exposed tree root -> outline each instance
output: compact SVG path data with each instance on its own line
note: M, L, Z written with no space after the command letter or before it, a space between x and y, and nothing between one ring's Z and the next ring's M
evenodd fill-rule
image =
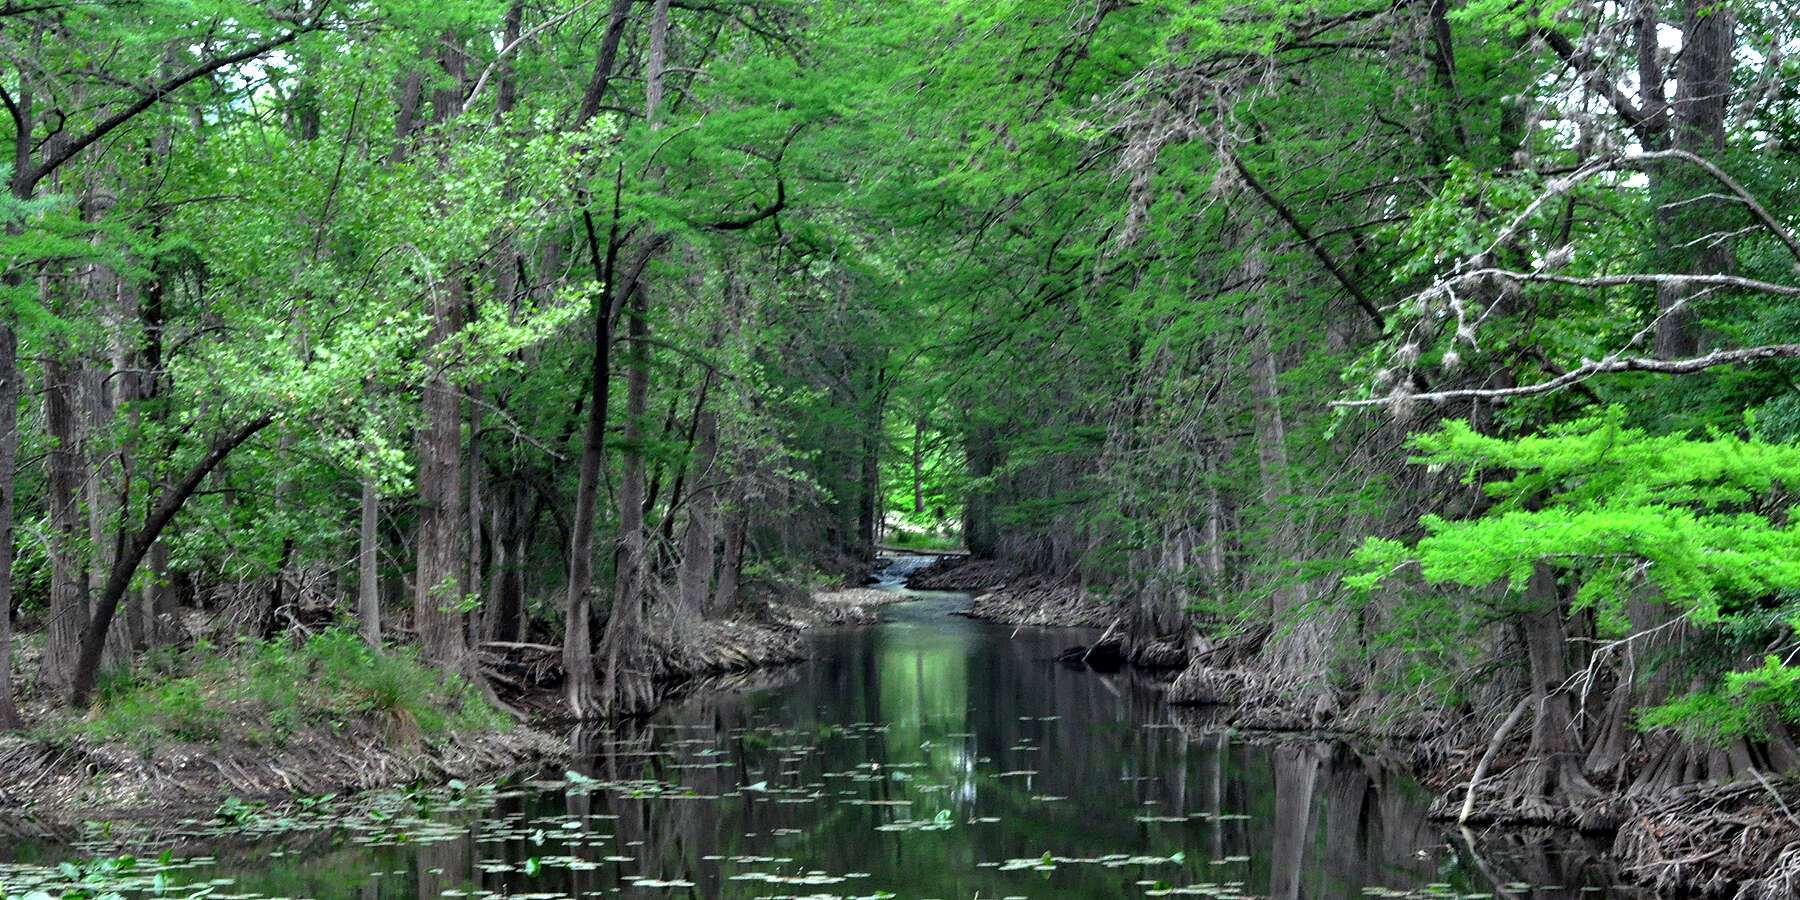
M1154 639L1135 643L1127 651L1129 659L1132 663L1143 668L1158 669L1180 669L1186 666L1190 658L1190 648L1184 634L1158 636Z
M665 683L798 661L803 658L794 632L744 622L709 620L689 622L677 626L665 623L651 631L650 642L656 680Z
M1098 602L1088 597L1077 583L1039 576L1027 576L978 596L963 614L975 619L1018 626L1073 627L1104 628L1119 618L1123 611L1116 603Z
M1745 783L1698 787L1645 804L1624 822L1613 847L1629 878L1664 892L1755 900L1800 897L1800 822L1792 812L1800 790L1793 781L1769 783L1754 778Z
M1238 727L1274 731L1309 731L1334 728L1338 702L1330 687L1320 684L1304 686L1281 676L1256 670L1215 668L1190 664L1169 686L1165 699L1173 704L1230 706L1229 720Z
M1465 807L1469 823L1502 823L1510 825L1551 825L1578 829L1587 832L1608 832L1617 826L1618 818L1614 803L1585 777L1577 760L1567 753L1521 760L1504 773L1476 784L1476 796L1469 798L1467 785L1439 797L1430 810L1433 818L1462 819Z

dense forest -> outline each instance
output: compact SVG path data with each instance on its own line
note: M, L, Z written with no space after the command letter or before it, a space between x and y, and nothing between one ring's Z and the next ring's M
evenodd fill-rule
M0 128L8 135L0 251L0 727L38 727L190 671L228 639L276 643L338 633L466 679L477 703L500 702L481 661L492 650L557 647L563 715L594 721L649 710L664 683L742 645L759 610L814 585L860 576L883 541L961 535L969 551L1120 607L1132 656L1181 668L1174 699L1250 701L1281 726L1447 735L1464 746L1528 727L1527 763L1479 786L1483 816L1611 828L1636 796L1800 767L1800 531L1790 514L1800 470L1800 13L1784 2L1426 0L844 3L791 0L487 0L450 4L349 0L49 0L0 4Z

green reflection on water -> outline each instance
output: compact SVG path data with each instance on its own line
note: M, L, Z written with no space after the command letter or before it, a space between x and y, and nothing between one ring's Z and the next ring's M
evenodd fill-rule
M812 661L785 674L789 683L749 693L704 695L662 714L651 726L591 736L591 757L575 762L579 778L556 773L518 789L395 798L381 818L323 815L283 832L177 837L181 857L210 853L217 861L170 871L168 881L193 888L209 882L212 896L389 898L579 896L753 898L940 897L1130 898L1155 896L1274 897L1451 896L1493 892L1493 884L1422 815L1427 796L1375 755L1321 740L1262 745L1175 725L1152 685L1129 673L1106 676L1056 666L1050 658L1078 638L1066 632L994 627L943 616L945 601L930 600L898 612L890 625L821 636ZM1537 848L1482 862L1509 880L1566 886L1530 897L1598 897L1578 887L1604 875L1588 855ZM14 860L53 862L85 851L28 845L14 852ZM133 848L150 858L160 847Z

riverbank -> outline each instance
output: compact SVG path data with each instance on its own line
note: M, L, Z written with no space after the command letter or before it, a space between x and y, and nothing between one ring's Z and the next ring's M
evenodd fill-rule
M1282 653L1281 642L1295 639L1265 625L1215 638L1193 635L1151 654L1120 644L1117 655L1140 665L1148 658L1174 661L1179 671L1163 693L1166 702L1201 710L1214 727L1288 734L1346 734L1387 742L1400 749L1420 782L1437 795L1430 814L1439 821L1458 821L1471 781L1482 779L1467 819L1471 825L1508 827L1549 826L1609 837L1612 856L1630 881L1663 892L1747 900L1800 897L1800 779L1773 779L1751 770L1730 783L1690 782L1680 791L1651 795L1635 794L1628 783L1589 781L1559 789L1554 766L1527 757L1530 728L1521 728L1490 747L1499 723L1454 710L1409 704L1399 706L1377 694L1349 692L1327 682L1304 684L1269 668L1269 659ZM1108 627L1119 623L1124 611L1084 598L1076 585L1029 574L1008 563L964 558L943 558L907 580L913 588L975 592L970 617L1004 624ZM1483 757L1490 757L1482 776L1475 775ZM1627 761L1626 772L1649 760Z
M0 736L0 836L66 837L87 820L159 821L206 813L229 801L275 803L308 797L357 794L417 782L476 781L565 761L575 752L559 733L574 725L561 691L560 647L524 642L489 642L478 647L476 666L486 681L486 695L419 664L409 649L373 654L352 634L329 630L297 645L249 643L227 651L189 650L172 671L110 686L85 716L54 709L37 693L27 710L32 730ZM663 702L696 692L758 684L805 657L801 633L818 628L877 624L883 607L909 598L894 591L856 588L805 592L764 603L750 619L707 620L649 631Z
M326 795L345 796L417 782L438 783L486 779L568 758L567 741L523 725L500 731L457 731L432 739L396 741L389 726L366 720L308 732L281 746L169 740L135 748L84 736L61 740L19 735L0 737L0 770L7 774L0 791L0 834L46 838L68 838L89 821L165 822L196 815L211 816L217 808L232 801L273 804Z
M1199 710L1216 727L1290 735L1322 732L1378 740L1398 748L1418 782L1436 795L1428 815L1443 824L1463 821L1470 783L1478 783L1475 801L1467 805L1466 824L1479 829L1548 827L1610 841L1609 853L1625 881L1673 895L1760 900L1800 897L1800 780L1790 777L1773 779L1752 771L1731 783L1690 782L1676 791L1652 795L1633 793L1628 779L1558 783L1558 765L1529 757L1529 727L1495 744L1495 724L1438 708L1406 707L1403 712L1389 700L1372 694L1339 698L1326 687L1310 693L1269 670L1259 656L1265 644L1253 635L1222 643L1214 656L1200 656L1171 683L1164 697L1171 703ZM1620 771L1630 772L1649 761L1639 759Z

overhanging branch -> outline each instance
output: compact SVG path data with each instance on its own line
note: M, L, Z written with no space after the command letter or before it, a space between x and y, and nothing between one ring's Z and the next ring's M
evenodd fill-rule
M1601 360L1584 360L1582 365L1552 379L1535 384L1504 388L1468 389L1447 390L1360 400L1334 401L1331 406L1346 408L1380 406L1419 401L1437 402L1470 399L1500 400L1548 393L1573 385L1599 374L1633 371L1675 375L1692 374L1717 366L1787 359L1800 359L1800 344L1779 344L1732 350L1718 350L1703 356L1677 360L1663 360L1651 358L1610 356Z
M17 173L18 186L15 190L23 197L37 184L88 147L150 108L167 96L194 81L226 67L257 58L321 26L324 5L309 20L290 31L237 52L207 60L183 72L146 89L129 104L70 141L30 171Z
M1253 191L1290 227L1313 254L1355 300L1378 328L1385 328L1385 319L1374 302L1348 277L1339 264L1286 205L1266 188L1247 167L1236 153L1227 151L1228 158Z

